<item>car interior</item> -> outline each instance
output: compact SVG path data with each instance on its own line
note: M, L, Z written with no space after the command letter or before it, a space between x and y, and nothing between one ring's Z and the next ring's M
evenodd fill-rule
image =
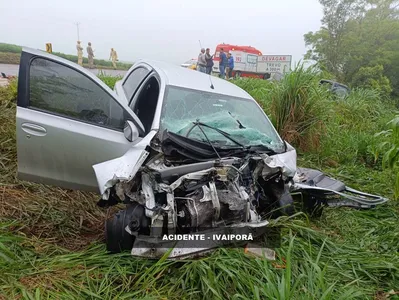
M149 78L140 91L138 97L134 99L130 106L142 123L145 129L146 135L151 129L157 105L159 94L159 81L154 77Z

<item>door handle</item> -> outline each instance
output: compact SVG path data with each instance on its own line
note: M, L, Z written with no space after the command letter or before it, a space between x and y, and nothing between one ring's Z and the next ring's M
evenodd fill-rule
M37 136L45 136L47 132L47 130L43 127L42 126L30 123L23 123L21 127L23 131L24 131L29 134Z

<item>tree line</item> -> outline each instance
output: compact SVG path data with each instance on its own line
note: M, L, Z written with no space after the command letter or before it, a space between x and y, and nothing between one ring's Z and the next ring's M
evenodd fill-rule
M399 0L319 0L323 8L322 27L317 31L304 34L305 45L309 48L304 58L316 61L326 77L330 77L354 87L363 87L376 89L384 95L395 97L399 97Z

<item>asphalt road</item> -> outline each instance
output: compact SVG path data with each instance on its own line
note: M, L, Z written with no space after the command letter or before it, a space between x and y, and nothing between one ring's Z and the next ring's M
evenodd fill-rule
M0 72L4 73L8 76L16 76L18 75L19 65L9 64L0 64ZM124 70L102 70L104 74L115 76L119 75L123 76L128 71ZM100 71L99 69L87 69L97 75Z

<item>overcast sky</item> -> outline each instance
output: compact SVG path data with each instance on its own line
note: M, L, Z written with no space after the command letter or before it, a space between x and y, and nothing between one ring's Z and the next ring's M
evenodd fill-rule
M229 0L224 1L206 0L111 0L107 1L101 0L0 0L0 42L22 45L45 50L45 43L49 42L53 43L53 51L76 54L77 29L74 22L80 22L80 38L85 46L91 40L97 58L109 58L110 47L116 48L120 61L133 61L138 58L158 59L175 63L181 63L197 56L199 52L199 39L204 47L210 47L212 52L217 44L224 43L255 46L265 54L293 55L294 62L302 59L305 49L303 34L319 29L323 11L317 0Z

